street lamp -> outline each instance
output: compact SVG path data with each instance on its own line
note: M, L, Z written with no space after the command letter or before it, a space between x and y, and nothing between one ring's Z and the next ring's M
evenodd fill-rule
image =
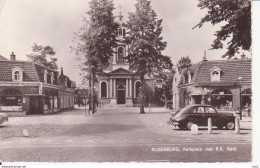
M242 83L243 77L238 77L238 80L240 85L239 89L240 93L240 104L239 108L240 120L242 120L242 94L241 96Z

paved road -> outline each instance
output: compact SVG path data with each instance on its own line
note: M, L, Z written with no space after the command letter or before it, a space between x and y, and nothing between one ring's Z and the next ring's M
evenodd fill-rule
M0 156L0 160L7 161L25 161L64 162L89 162L124 161L151 162L153 161L188 162L247 162L251 160L251 141L243 136L239 137L231 136L227 138L223 136L216 136L212 138L206 136L186 135L167 135L154 132L141 122L138 117L132 113L132 109L120 109L100 110L99 108L99 112L81 124L75 125L65 130L58 135L50 137L34 138L19 138L3 141L0 145L1 151ZM66 112L61 115L66 115Z

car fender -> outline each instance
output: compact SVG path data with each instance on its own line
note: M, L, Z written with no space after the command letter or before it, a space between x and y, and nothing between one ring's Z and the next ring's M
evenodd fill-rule
M196 124L199 122L195 119L193 118L187 118L178 122L180 122L180 125L185 125L189 122L192 122Z
M235 117L231 116L227 116L219 118L214 121L215 124L221 124L219 123L224 124L229 121L235 121Z

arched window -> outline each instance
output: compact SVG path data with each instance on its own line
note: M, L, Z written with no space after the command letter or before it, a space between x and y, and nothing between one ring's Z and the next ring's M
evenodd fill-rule
M251 89L247 89L243 91L242 94L243 95L248 95L249 96L250 95L251 97L252 93Z
M123 29L123 36L127 35L126 34L125 29Z
M136 81L135 84L135 97L138 97L140 93L141 89L141 82L140 81Z
M189 83L189 76L190 75L186 74L184 76L184 81L185 85L187 83Z
M119 36L122 36L122 29L120 27L119 32Z
M118 60L119 62L123 62L124 60L124 48L123 47L119 47L118 50Z
M107 84L104 80L101 84L101 98L107 98Z
M20 67L16 67L12 69L12 80L15 81L22 81L23 79L23 71Z

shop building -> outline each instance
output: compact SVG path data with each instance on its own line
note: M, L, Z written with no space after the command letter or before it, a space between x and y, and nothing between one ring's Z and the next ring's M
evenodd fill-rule
M252 94L251 87L251 59L242 57L244 58L239 59L227 60L216 60L210 61L204 60L191 66L191 67L181 70L177 70L174 75L173 82L173 106L174 110L185 107L186 105L193 104L209 104L220 110L239 110L240 106L240 100L242 108L246 108L251 106L251 98Z
M26 61L19 61L15 59L15 56L12 52L10 60L6 59L0 59L0 111L8 113L10 115L17 115L40 114L53 113L65 109L74 107L74 94L75 82L71 81L68 77L64 75L62 68L60 73L56 71L47 68L41 65Z

